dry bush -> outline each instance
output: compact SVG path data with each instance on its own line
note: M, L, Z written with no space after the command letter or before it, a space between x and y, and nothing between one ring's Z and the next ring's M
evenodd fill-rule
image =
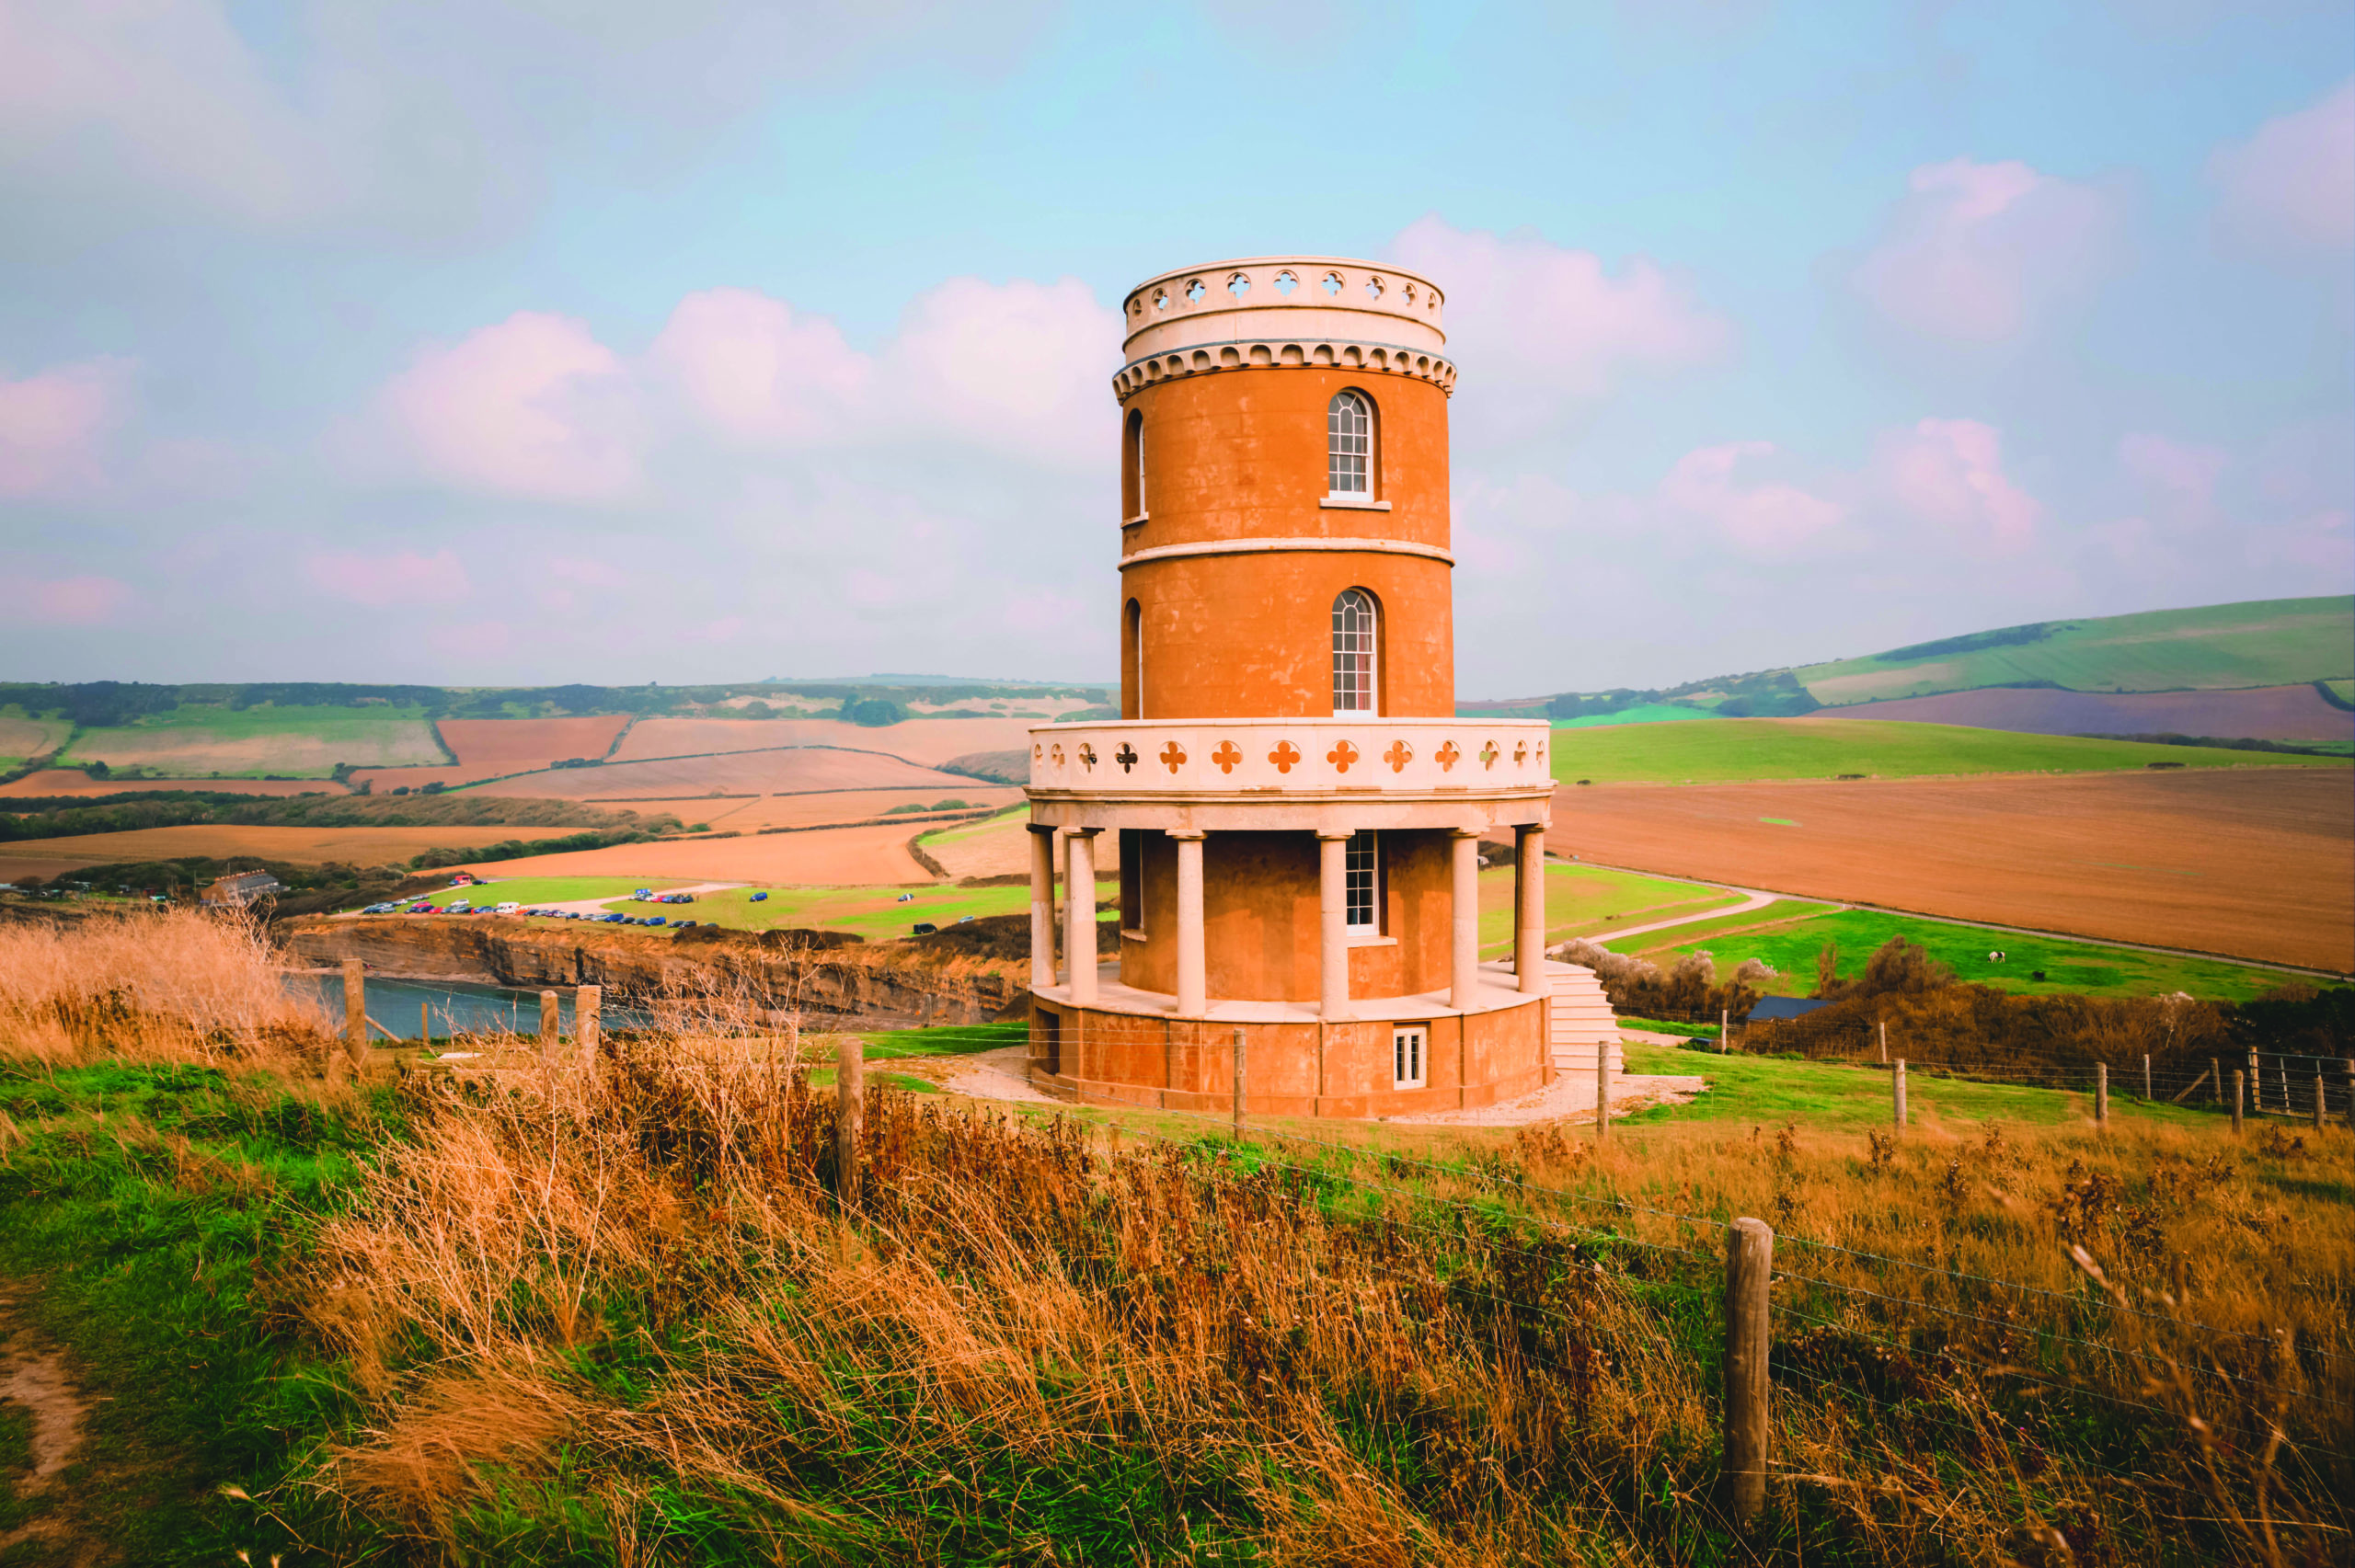
M0 1054L59 1066L104 1059L216 1064L236 1059L255 1065L303 1068L314 1075L331 1055L334 1041L317 1005L284 987L278 971L283 961L254 925L242 920L178 908L119 919L94 919L65 925L23 922L0 925Z
M553 1461L617 1543L659 1540L658 1494L718 1519L747 1552L792 1560L923 1560L1048 1553L1036 1520L1105 1511L1109 1555L1363 1563L1685 1559L1714 1468L1713 1323L1720 1216L1774 1213L1786 1230L1778 1283L1776 1529L1880 1561L2096 1561L2188 1538L2211 1556L2269 1561L2265 1540L2328 1541L2325 1447L2348 1448L2347 1424L2312 1396L2344 1387L2355 1241L2308 1230L2247 1167L2174 1134L1910 1136L1895 1146L1786 1130L1767 1141L1701 1129L1603 1152L1531 1128L1474 1172L1381 1156L1325 1171L962 1109L874 1091L865 1123L863 1198L846 1214L833 1196L832 1095L812 1095L796 1062L746 1041L680 1050L641 1038L587 1075L523 1071L492 1083L419 1082L408 1142L390 1148L302 1286L317 1329L361 1367L379 1414L339 1453L324 1485L450 1551L481 1540L498 1500L555 1485ZM521 1400L515 1379L541 1388L558 1425L434 1432L469 1379ZM2051 1292L2010 1292L1802 1244L1802 1234ZM2068 1256L2073 1244L2131 1299L2110 1299ZM2139 1313L2211 1324L2195 1333Z

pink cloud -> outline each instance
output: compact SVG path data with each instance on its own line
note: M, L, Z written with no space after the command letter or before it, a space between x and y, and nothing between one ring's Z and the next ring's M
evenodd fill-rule
M1063 468L1085 470L1098 465L1117 428L1118 410L1110 396L1109 377L1118 367L1121 326L1119 310L1099 303L1086 286L1072 277L1046 285L1019 279L999 286L974 278L955 278L914 300L884 357L888 381L945 428L964 439Z
M119 579L99 576L79 576L58 579L35 581L29 584L29 616L35 624L66 626L101 625L116 619L136 598L134 590Z
M429 555L407 551L377 555L348 552L313 555L304 563L305 574L316 588L332 596L371 607L414 603L420 601L462 598L471 591L468 578L456 555L446 548Z
M102 459L105 438L121 418L128 400L131 362L120 360L100 359L57 366L20 380L0 380L0 496L27 498L73 495L101 487L106 478Z
M2248 140L2219 148L2210 159L2209 175L2220 189L2223 220L2236 236L2291 248L2344 252L2355 247L2355 80L2349 80L2309 108L2267 120Z
M1767 480L1741 481L1735 469L1746 460L1771 458L1777 450L1771 441L1751 441L1696 450L1680 460L1660 485L1659 498L1663 504L1706 521L1744 552L1763 555L1788 555L1839 524L1846 515L1844 507L1789 483Z
M2216 519L2215 498L2218 484L2228 464L2228 456L2221 448L2178 442L2154 434L2134 433L2120 439L2118 451L2120 466L2142 493L2153 516L2178 532L2203 527Z
M1730 349L1733 335L1729 324L1696 301L1683 283L1647 258L1626 259L1614 274L1594 253L1558 246L1530 233L1503 237L1489 232L1457 230L1433 215L1408 226L1387 247L1395 260L1439 280L1445 292L1444 323L1452 349L1467 366L1467 385L1532 389L1563 397L1595 399L1628 374L1668 372L1717 361Z
M1881 489L1902 512L1942 528L1962 544L2003 554L2017 553L2032 543L2044 511L2040 503L2016 486L2003 471L2000 432L1973 419L1924 419L1909 430L1884 440L1877 459L1876 475Z
M454 346L429 346L379 395L378 416L396 447L427 477L466 489L545 499L595 502L615 498L635 486L640 472L632 380L621 361L578 321L542 313L520 312L501 323L478 329Z
M2111 200L2097 189L2039 173L2016 160L1985 165L1960 158L1913 169L1908 195L1895 205L1881 238L1850 274L1854 286L1884 317L1928 337L1965 342L1995 342L2018 337L2051 303L2085 283L2106 262L2116 221Z
M715 289L687 295L681 301L649 353L654 363L672 376L689 405L708 423L740 441L806 444L842 435L865 408L874 374L872 360L849 347L831 319L797 314L787 303L745 289Z

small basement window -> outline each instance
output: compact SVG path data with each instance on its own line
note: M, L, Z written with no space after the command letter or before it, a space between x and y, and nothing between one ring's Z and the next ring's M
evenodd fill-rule
M1426 1080L1427 1026L1420 1024L1394 1026L1394 1086L1401 1089L1424 1087Z

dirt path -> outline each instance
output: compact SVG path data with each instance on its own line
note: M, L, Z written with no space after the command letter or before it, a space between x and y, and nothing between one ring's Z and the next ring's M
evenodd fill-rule
M1585 939L1599 944L1704 921L1713 921L1754 910L1788 896L1767 891L1739 887L1722 884L1702 883L1703 886L1720 887L1723 890L1744 894L1744 902L1730 906L1722 906L1680 917L1595 934Z
M0 1448L0 1558L36 1543L34 1554L22 1560L82 1568L112 1561L112 1553L90 1522L75 1517L58 1481L81 1450L91 1401L75 1383L63 1352L23 1321L20 1287L0 1286L0 1418L22 1410L31 1416L25 1448Z

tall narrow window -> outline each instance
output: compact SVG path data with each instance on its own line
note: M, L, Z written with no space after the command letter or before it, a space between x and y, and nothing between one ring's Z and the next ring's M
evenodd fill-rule
M1131 414L1129 424L1130 448L1129 455L1132 480L1129 518L1143 517L1146 511L1146 475L1144 456L1143 422L1141 410Z
M1373 830L1360 830L1347 841L1345 853L1345 898L1347 931L1356 934L1379 934L1378 883L1378 841Z
M1141 720L1146 716L1144 689L1144 650L1141 603L1132 599L1127 605L1127 627L1131 667L1132 710L1126 716Z
M1376 612L1371 595L1361 589L1351 589L1338 596L1332 609L1333 706L1335 717L1371 715L1376 710Z
M1423 1087L1426 1081L1426 1054L1427 1034L1425 1025L1394 1025L1394 1085L1398 1088Z
M1363 396L1350 390L1337 394L1328 406L1328 488L1335 497L1371 497L1373 424L1371 406Z

